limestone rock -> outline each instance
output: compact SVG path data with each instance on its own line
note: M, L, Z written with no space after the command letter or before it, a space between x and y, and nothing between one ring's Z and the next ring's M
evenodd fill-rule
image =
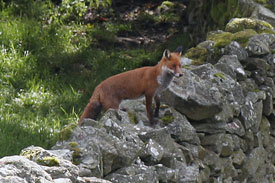
M127 183L132 182L149 183L147 182L157 183L158 181L157 175L154 167L149 167L145 165L131 165L131 166L120 169L117 171L105 177L108 181L109 180L114 183Z
M5 157L1 159L0 160L0 177L1 181L6 182L19 182L26 183L30 182L47 183L51 183L54 181L53 180L49 174L40 166L36 163L22 156L12 156L8 157Z
M249 56L258 56L265 55L269 53L270 53L270 51L269 46L274 43L275 39L275 35L271 34L259 34L250 38L247 46L246 47L247 53L248 51Z

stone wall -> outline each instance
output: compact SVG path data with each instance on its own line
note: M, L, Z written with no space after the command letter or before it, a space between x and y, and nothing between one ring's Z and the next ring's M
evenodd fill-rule
M275 53L275 38L273 27L265 22L251 19L233 19L227 26L226 31L217 31L209 33L207 40L201 43L195 48L188 50L188 56L196 65L183 66L184 77L174 80L170 87L163 93L160 114L161 123L152 127L148 124L145 111L144 99L125 101L120 105L121 111L109 110L97 121L88 119L84 121L82 126L68 125L60 134L60 139L51 150L45 150L39 147L32 146L22 150L20 156L11 156L0 159L0 181L5 182L53 182L57 183L84 182L109 182L126 183L171 182L194 183L198 182L229 183L257 182L268 183L275 182L275 114L273 106L275 95ZM203 56L196 49L205 50ZM200 61L196 62L199 57Z

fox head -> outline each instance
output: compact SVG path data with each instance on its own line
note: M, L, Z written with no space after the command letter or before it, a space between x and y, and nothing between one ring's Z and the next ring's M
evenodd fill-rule
M182 46L179 46L174 52L170 52L167 48L163 53L162 62L163 62L162 69L163 72L167 72L173 76L180 77L183 75L181 71L181 64L180 62L181 58Z

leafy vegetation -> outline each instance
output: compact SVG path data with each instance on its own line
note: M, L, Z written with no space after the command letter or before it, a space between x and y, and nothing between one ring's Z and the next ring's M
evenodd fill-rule
M175 48L180 44L185 44L187 35L178 33L177 37L172 37L170 41L164 43L146 47L140 46L129 48L117 45L116 38L122 35L138 35L141 27L137 21L121 21L117 19L106 21L115 14L110 0L68 0L58 1L12 0L8 2L0 0L0 113L0 157L19 153L21 149L30 145L38 145L49 149L59 137L59 132L68 124L77 122L95 86L104 79L111 75L142 66L156 64L160 57L164 47ZM162 17L153 17L154 21L178 21L172 16L166 19ZM99 16L95 16L93 21L87 20L87 16L91 10L95 14L102 12ZM61 137L66 138L66 134L61 133Z

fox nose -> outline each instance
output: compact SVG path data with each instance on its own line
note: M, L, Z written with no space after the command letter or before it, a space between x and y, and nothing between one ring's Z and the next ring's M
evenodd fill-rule
M176 77L180 77L184 75L181 73L176 73L175 75Z

